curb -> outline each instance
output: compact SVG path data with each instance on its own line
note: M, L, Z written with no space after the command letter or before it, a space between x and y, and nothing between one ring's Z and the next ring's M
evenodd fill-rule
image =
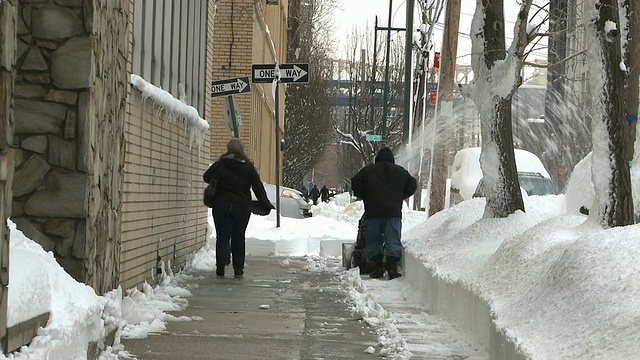
M491 359L500 360L524 360L528 359L505 333L497 328L489 304L476 293L459 282L448 281L435 274L433 270L426 267L424 263L412 254L405 251L404 266L405 277L416 293L420 295L422 301L431 307L435 313L441 314L453 320L463 326L463 330L469 335L481 343L489 353Z

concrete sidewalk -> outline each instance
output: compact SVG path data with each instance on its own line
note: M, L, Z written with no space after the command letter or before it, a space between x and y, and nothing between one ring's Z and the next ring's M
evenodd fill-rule
M140 340L122 340L126 350L142 360L213 359L237 360L266 359L371 359L376 356L364 352L367 347L376 345L377 337L371 328L352 318L339 287L337 276L331 273L308 271L306 260L248 256L243 279L234 279L232 269L227 268L228 276L223 279L216 278L214 273L200 273L190 284L189 307L184 311L172 314L176 316L201 317L202 321L168 322L166 332Z

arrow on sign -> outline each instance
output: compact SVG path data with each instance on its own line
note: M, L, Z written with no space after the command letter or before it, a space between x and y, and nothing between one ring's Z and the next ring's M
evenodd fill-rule
M279 82L284 83L305 83L309 81L309 64L305 63L298 63L296 64L279 64L280 76ZM252 64L252 81L255 83L268 83L274 81L277 75L275 69L277 64Z
M281 69L281 82L286 82L287 79L292 79L294 83L308 74L308 72L294 64L292 69Z
M227 80L212 81L211 86L211 96L214 97L250 92L250 86L248 77L238 77L240 78L225 79Z

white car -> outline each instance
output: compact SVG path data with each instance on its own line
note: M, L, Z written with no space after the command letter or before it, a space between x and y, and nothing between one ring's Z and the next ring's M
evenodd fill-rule
M311 207L304 199L301 192L291 188L281 186L279 187L280 193L280 215L284 217L297 218L305 218L311 216L310 207ZM276 186L272 184L264 183L264 187L267 195L271 203L276 207ZM252 190L252 199L256 200L255 196Z
M480 165L480 158L481 148L479 147L461 149L456 153L452 167L452 173L450 183L450 204L451 206L474 197L480 197L484 196L483 187L481 182L483 175ZM556 190L548 172L538 157L534 154L525 150L515 149L516 165L521 186L528 195L538 195L555 194Z
M568 181L565 193L566 205L567 214L583 214L588 215L595 199L595 190L591 178L592 154L590 151L581 161L576 164ZM636 223L640 223L640 167L633 165L630 170L631 176L632 191Z

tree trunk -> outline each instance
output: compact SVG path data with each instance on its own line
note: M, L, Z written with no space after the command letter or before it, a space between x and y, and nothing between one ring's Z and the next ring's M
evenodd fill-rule
M513 141L511 121L511 97L506 98L496 98L495 109L495 124L491 124L483 133L489 133L489 135L497 147L497 152L499 157L497 173L498 179L494 186L487 187L485 214L491 217L503 218L508 216L518 210L524 211L524 203L522 197L517 173ZM481 156L485 155L484 150Z
M595 61L602 60L603 80L600 95L602 109L601 118L594 118L594 144L593 161L594 167L592 171L596 195L593 214L603 227L623 226L633 224L633 204L629 166L625 154L625 117L623 97L624 81L624 74L620 67L621 60L620 33L619 29L610 29L607 24L619 24L618 7L618 0L601 0L596 6L599 12L599 16L595 23L595 32L599 54ZM608 165L610 169L610 174L601 174L607 170L603 165Z
M482 143L481 162L487 200L484 217L506 217L518 210L525 211L517 173L513 143L511 109L511 98L521 82L520 70L523 59L523 53L526 42L526 23L531 0L522 5L519 15L519 20L516 24L517 35L508 55L505 44L504 15L503 0L478 0L476 11L484 11L484 14L475 14L473 27L482 25L481 29L476 28L472 31L480 31L478 40L473 42L473 52L481 51L481 58L472 62L477 79L474 80L474 102L480 111Z

